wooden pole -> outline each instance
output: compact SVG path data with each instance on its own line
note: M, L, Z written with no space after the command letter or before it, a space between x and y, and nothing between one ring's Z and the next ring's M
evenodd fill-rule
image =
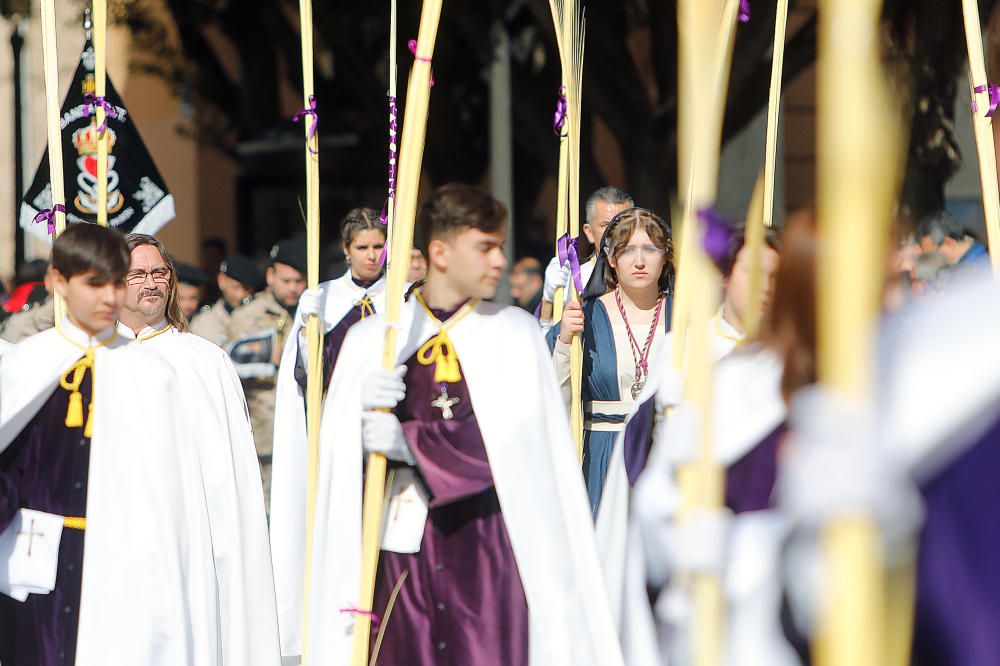
M750 270L749 298L744 324L744 331L747 339L752 340L758 336L762 309L762 297L761 254L764 246L765 228L773 227L775 178L777 151L778 123L779 118L782 86L782 77L788 5L788 0L777 0L767 121L764 167L756 185L746 220L746 244L751 261Z
M304 578L302 645L302 664L308 664L309 638L309 617L312 556L318 477L320 421L322 402L322 340L319 317L311 315L306 322L307 347L308 351L306 397L307 453L306 504L306 533ZM305 116L303 124L305 143L303 150L306 172L307 286L311 289L317 289L319 284L320 226L319 188L320 184L319 163L319 136L311 130L319 118ZM312 0L299 0L303 82L303 109L310 109L315 98Z
M686 238L699 239L697 212L699 207L710 204L714 198L718 179L718 154L706 157L700 153L695 138L686 131L679 131L678 154L679 177L678 194L684 193L682 204L682 218L677 240L680 248L676 276L675 296L671 319L672 353L671 361L676 370L683 369L688 335L689 307L691 289L684 282L697 276L693 266L695 247L686 243ZM692 123L699 114L711 113L714 120L707 124L707 128L718 126L716 146L721 143L721 128L725 104L739 4L737 0L722 0L722 10L717 24L717 38L707 43L715 54L713 64L704 70L705 79L685 82L683 77L697 75L684 72L684 65L680 66L680 86L687 86L692 96L700 94L704 101L704 87L707 80L715 94L712 110L707 110L704 105L690 111ZM710 194L708 198L698 193L695 185ZM704 55L699 53L695 54L700 60ZM719 109L713 108L717 101ZM715 3L707 3L710 8ZM702 164L707 158L708 164Z
M47 136L49 156L50 184L55 230L53 240L65 230L66 224L65 213L54 209L56 205L65 206L65 192L63 168L62 139L60 120L60 106L58 76L57 47L54 0L40 0L40 19L42 31L42 40ZM62 320L65 310L65 304L58 295L53 295L54 311L57 324Z
M425 0L422 7L416 53L408 84L401 143L395 226L390 265L407 266L412 246L430 93L431 60L434 49L441 10L442 0ZM357 609L371 612L376 580L385 488L386 459L378 454L370 454L367 462L363 506L361 577ZM396 339L407 275L405 270L394 270L389 273L386 291L386 319L388 324L382 362L383 368L392 369L396 364ZM362 612L356 614L352 666L365 666L369 652L371 617Z
M107 74L106 66L107 0L92 0L93 41L95 56L95 97L104 98L106 94ZM101 226L108 226L108 178L109 156L108 127L100 135L98 143L97 178L98 191L97 210L97 223ZM99 128L107 119L106 112L102 105L98 104L96 110L96 123Z
M682 326L685 330L673 358L676 367L687 365L685 398L698 413L699 446L696 460L683 466L678 475L683 497L680 521L688 520L693 510L718 510L723 504L724 472L714 456L712 426L712 368L714 363L709 323L718 306L720 287L718 274L702 246L702 233L696 218L697 211L713 203L716 196L722 125L739 1L709 2L702 0L683 0L678 3L679 59L679 134L684 137L681 144L679 192L686 193L678 284L682 297ZM722 662L724 603L721 578L716 573L691 572L680 578L693 596L694 612L691 641L693 663L699 666L714 666Z
M994 276L1000 276L1000 191L998 187L995 145L992 123L992 119L985 116L986 111L989 107L989 93L985 90L977 93L974 88L988 85L977 0L963 0L962 4L965 26L970 74L970 88L978 110L973 115L973 125L976 139L985 221L990 258Z
M758 336L762 312L763 291L762 276L762 253L765 242L764 206L765 192L765 167L759 174L751 198L745 223L745 238L744 247L750 259L747 302L743 320L745 339L754 340Z
M871 400L873 376L873 334L878 316L886 250L896 184L900 139L898 135L899 119L891 113L892 104L882 72L879 48L881 0L821 0L819 7L817 106L818 153L817 188L819 243L817 286L818 380L841 399L862 404ZM826 583L818 614L818 630L813 643L814 662L819 666L874 666L885 663L885 605L882 566L881 535L871 516L860 513L838 517L825 527L820 538Z

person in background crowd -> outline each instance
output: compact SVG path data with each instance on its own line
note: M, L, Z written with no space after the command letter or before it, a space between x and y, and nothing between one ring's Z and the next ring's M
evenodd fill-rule
M510 275L511 296L518 306L532 313L539 308L542 297L543 283L544 279L541 263L535 257L524 257L513 265Z
M192 265L178 262L176 266L177 289L177 298L180 309L186 320L190 322L196 313L202 300L204 291L208 281L207 277L202 270Z
M230 256L221 264L216 283L222 296L211 306L204 306L191 322L191 331L223 348L229 340L228 331L230 317L236 308L249 302L254 293L259 289L263 280L260 272L255 262L244 255L236 254Z
M203 296L202 305L210 305L215 303L221 295L217 283L217 278L222 263L228 255L227 243L223 239L216 237L209 237L202 241L199 263L207 278L207 282Z
M422 280L426 277L428 265L426 259L421 250L417 248L413 248L411 252L411 260L409 270L408 281L412 283Z
M271 470L277 373L286 336L291 328L300 297L306 287L307 254L305 241L301 240L284 240L272 247L270 254L270 262L265 275L267 288L256 295L252 301L234 311L229 323L227 337L232 341L234 356L239 357L237 350L243 340L249 339L249 347L260 350L253 358L253 367L265 370L247 372L244 364L237 364L250 413L255 443L262 476L265 502L269 508ZM265 341L271 344L259 344Z
M990 260L986 247L968 232L960 221L945 210L940 210L927 216L918 224L915 236L920 248L924 253L937 252L944 256L956 273L962 273L981 270L990 270Z

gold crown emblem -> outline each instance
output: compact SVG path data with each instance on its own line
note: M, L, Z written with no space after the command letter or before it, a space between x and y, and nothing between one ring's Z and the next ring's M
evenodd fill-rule
M97 154L99 147L100 134L97 127L96 117L92 117L90 124L75 131L72 136L72 142L77 151L80 156L93 154ZM116 140L116 134L111 128L106 129L108 145L108 151L111 152Z

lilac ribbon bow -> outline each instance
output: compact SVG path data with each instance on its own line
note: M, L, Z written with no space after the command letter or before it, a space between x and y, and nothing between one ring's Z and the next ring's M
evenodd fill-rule
M569 234L565 234L558 239L557 244L557 253L560 265L564 265L569 262L571 274L575 288L578 294L581 294L584 290L577 247L578 239L571 238Z
M566 90L565 86L561 86L559 90L559 95L553 121L553 126L555 134L559 136L563 136L563 130L568 114L568 104L566 96Z
M47 229L50 235L55 232L55 218L56 212L66 213L65 205L61 204L56 204L50 209L46 208L37 213L33 221L37 223L43 221L47 221L48 225Z
M317 103L314 95L309 95L309 108L302 109L296 112L292 121L298 123L300 119L307 116L311 116L312 121L308 131L307 140L309 143L315 137L318 129L318 124L319 118L317 108ZM307 146L312 154L317 154L319 150L314 150L311 146Z
M83 96L86 108L86 114L88 117L95 114L98 107L102 108L105 112L105 119L98 129L98 132L102 134L106 131L108 124L109 118L117 118L117 108L104 97L100 97L90 93L85 93Z
M389 150L388 173L388 193L379 216L380 223L384 226L388 224L388 205L390 201L394 201L396 190L397 162L398 155L397 144L398 112L396 96L389 95ZM387 259L388 247L386 243L383 247L379 262L384 265Z
M408 40L408 48L416 61L425 62L429 64L433 61L431 58L427 58L417 55L418 42L414 39ZM434 87L435 83L433 72L431 69L430 79L429 83L430 87Z
M704 232L703 241L703 247L705 251L713 261L718 262L724 258L728 250L729 242L732 235L733 223L713 207L704 207L697 212L697 217L701 221Z
M749 22L751 15L751 9L749 0L740 0L738 19L740 22L745 23Z
M990 106L984 117L991 118L1000 105L1000 86L987 83L987 84L977 86L973 89L975 93L988 93ZM978 105L974 97L972 104L972 113L978 113Z

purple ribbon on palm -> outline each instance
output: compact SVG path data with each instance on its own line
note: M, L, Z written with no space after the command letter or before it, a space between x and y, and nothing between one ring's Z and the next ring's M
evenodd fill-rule
M558 239L557 244L557 253L560 265L565 265L568 261L570 268L571 274L574 286L578 294L582 293L584 289L578 253L578 238L571 238L569 234L565 234Z
M55 218L56 212L66 213L65 205L61 204L56 204L50 209L46 208L37 213L33 221L36 223L44 221L47 221L48 225L47 229L50 235L55 232Z
M415 39L408 40L408 48L416 61L425 62L429 64L432 63L432 59L423 57L417 55L418 43ZM430 75L429 83L430 87L435 87L435 80L432 68Z
M697 215L702 224L703 234L703 248L712 260L718 264L726 255L735 224L713 207L706 207L698 210Z
M88 117L97 113L97 108L102 108L105 112L105 117L103 123L98 127L98 132L102 134L106 131L109 119L118 117L116 107L112 104L104 97L100 97L90 93L85 93L83 97L86 107L85 112Z
M738 19L740 22L745 23L749 22L751 15L751 9L749 0L740 0Z
M991 118L1000 105L1000 86L987 83L987 84L977 86L973 89L975 93L988 93L990 106L984 117ZM974 97L972 104L972 113L978 113L978 105Z
M566 90L565 86L561 86L559 90L559 95L553 121L553 126L555 134L561 137L564 136L563 130L568 114L568 103L566 95Z
M317 134L319 118L317 108L317 103L314 95L309 95L309 107L296 112L293 118L293 122L298 122L303 118L308 116L311 117L311 124L307 136L307 142L311 142ZM309 151L314 154L318 154L318 150L314 149L308 144Z

